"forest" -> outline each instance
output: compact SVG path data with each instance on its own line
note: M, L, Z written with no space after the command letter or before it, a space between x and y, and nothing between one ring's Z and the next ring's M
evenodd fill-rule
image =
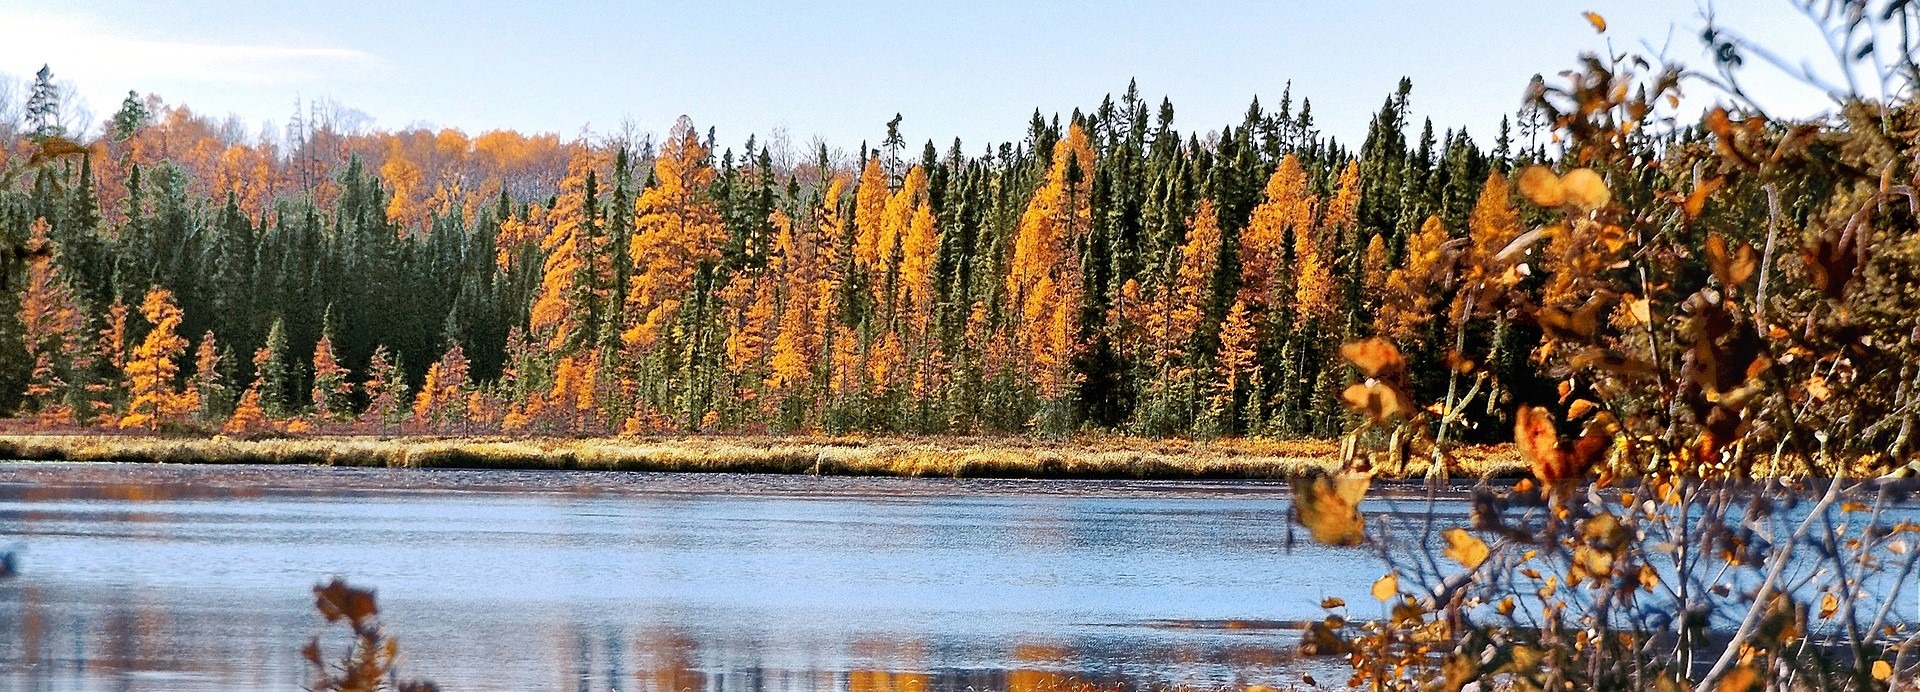
M1680 73L1627 74L1631 61L1591 57L1566 88L1537 83L1485 145L1464 129L1415 123L1413 85L1404 79L1387 95L1357 146L1320 133L1307 98L1251 103L1241 123L1183 132L1167 99L1155 106L1134 87L1067 116L1034 114L1023 142L923 144L916 155L893 120L876 146L798 151L781 136L718 151L718 134L682 117L665 136L548 134L370 129L329 102L295 112L284 132L259 132L135 92L98 129L68 133L59 84L43 69L7 123L0 231L14 247L0 322L0 406L37 426L244 434L324 432L599 435L679 432L1065 434L1102 430L1142 436L1337 438L1381 407L1375 374L1350 365L1342 344L1384 341L1407 361L1388 407L1458 441L1507 441L1521 404L1593 405L1562 381L1571 370L1635 371L1676 346L1655 340L1641 359L1612 343L1585 353L1554 350L1567 333L1650 325L1649 301L1760 274L1760 298L1792 311L1838 295L1812 279L1831 260L1786 250L1842 200L1835 177L1811 165L1741 177L1728 137L1770 138L1796 155L1854 155L1788 124L1717 108L1697 122L1650 126ZM1789 399L1851 385L1845 445L1903 458L1913 417L1912 297L1897 288L1912 269L1911 239L1840 240L1872 305L1847 317L1849 348L1889 368L1848 383L1837 369L1772 391ZM1651 234L1611 221L1593 231L1550 225L1565 200L1558 171L1584 213L1629 201L1667 216ZM1672 242L1657 280L1583 252L1597 242L1610 252L1655 238ZM1613 131L1600 146L1613 168L1583 167L1581 123L1605 115ZM1493 284L1521 293L1522 303L1490 306L1475 292ZM1582 289L1575 269L1601 273L1602 290ZM1792 346L1783 321L1757 336ZM1721 266L1731 251L1750 266L1736 278Z
M135 92L96 130L66 110L65 88L43 67L18 105L0 103L0 383L9 431L132 431L89 453L82 435L5 435L0 452L23 458L493 467L545 461L552 468L965 476L1013 471L1064 478L1221 477L1311 446L1314 458L1265 469L1292 482L1271 550L1363 550L1386 567L1363 603L1322 592L1320 621L1301 621L1300 655L1344 657L1355 689L1905 690L1920 670L1920 631L1904 609L1920 560L1912 517L1920 386L1920 6L1905 0L1796 0L1834 55L1824 73L1703 17L1704 68L1609 45L1517 90L1517 110L1483 138L1417 117L1411 81L1394 84L1357 144L1323 134L1305 97L1252 102L1239 123L1177 130L1173 104L1127 90L1065 116L1034 113L1021 142L908 145L898 115L853 151L749 135L737 151L684 116L663 137L373 129L331 103L298 107L286 130L259 133ZM395 647L374 623L373 595L336 581L314 592L328 622L348 620L359 640L344 660L390 678ZM1830 98L1832 108L1811 117L1775 116L1744 79L1748 64L1770 67ZM749 435L896 437L839 454ZM1463 470L1469 482L1402 483L1368 500L1375 480L1411 476L1416 465L1435 478ZM1208 449L1181 463L1144 459L1138 441ZM365 689L336 680L316 643L305 651L321 689Z
M321 108L295 116L283 139L256 137L153 96L131 95L84 150L36 162L36 142L61 141L56 109L27 103L0 208L0 232L31 251L17 269L0 360L0 405L49 425L247 430L340 428L586 434L680 430L972 432L1067 432L1092 426L1151 435L1332 435L1343 422L1334 394L1349 382L1335 352L1341 340L1380 332L1431 343L1446 331L1445 299L1421 280L1450 236L1518 234L1507 172L1541 154L1504 127L1486 150L1466 132L1409 123L1411 84L1404 82L1386 99L1359 150L1317 133L1309 101L1251 104L1242 123L1202 133L1175 130L1172 103L1149 104L1134 90L1066 118L1034 115L1027 140L968 151L960 140L913 153L890 122L886 138L859 153L774 151L749 137L742 151L715 151L715 135L682 118L662 141L463 131L342 131ZM1524 358L1505 364L1524 387ZM1522 354L1526 333L1500 334Z

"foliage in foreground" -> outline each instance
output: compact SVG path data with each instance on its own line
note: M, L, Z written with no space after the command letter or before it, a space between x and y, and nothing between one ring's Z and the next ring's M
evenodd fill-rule
M314 587L315 607L328 624L343 623L350 629L350 640L346 649L337 660L328 660L316 635L300 652L311 670L311 681L305 689L315 692L437 692L439 687L430 682L416 681L399 683L396 665L399 658L398 640L389 635L379 621L375 596L372 591L353 588L337 577L326 585Z
M1537 211L1538 223L1513 235L1471 239L1449 255L1435 279L1457 285L1457 334L1531 324L1543 337L1528 357L1556 383L1558 395L1514 402L1513 436L1534 477L1512 487L1480 486L1465 525L1434 515L1367 523L1359 509L1374 467L1403 460L1411 443L1443 456L1461 410L1488 404L1487 348L1456 336L1446 397L1424 408L1407 385L1409 365L1394 343L1380 339L1352 342L1342 352L1363 378L1342 397L1364 419L1347 437L1348 458L1341 473L1297 482L1299 518L1322 543L1368 546L1391 568L1373 588L1384 617L1361 622L1336 598L1307 640L1314 650L1348 655L1355 685L1381 689L1875 690L1912 686L1920 674L1920 626L1903 608L1920 554L1920 527L1898 511L1911 490L1894 477L1855 480L1907 458L1920 341L1910 300L1920 206L1920 107L1912 100L1916 49L1903 42L1881 98L1843 91L1841 116L1824 123L1770 121L1756 106L1708 112L1699 139L1664 140L1661 112L1685 75L1635 55L1589 56L1558 85L1536 84L1534 99L1567 149L1559 168L1529 167L1518 175L1519 192ZM1834 2L1807 6L1841 47L1897 37L1920 25L1920 14L1904 3ZM1870 43L1843 56L1844 68L1877 67ZM1730 63L1747 44L1719 38Z

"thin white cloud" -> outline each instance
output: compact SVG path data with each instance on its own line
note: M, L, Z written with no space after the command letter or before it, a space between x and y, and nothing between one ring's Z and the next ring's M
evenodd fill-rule
M363 77L386 70L386 62L371 53L345 48L200 43L146 39L114 34L91 22L71 18L10 14L0 10L0 72L30 73L44 63L52 65L58 77L85 83L101 81L136 85L140 84L192 82L255 85L297 84L347 76Z

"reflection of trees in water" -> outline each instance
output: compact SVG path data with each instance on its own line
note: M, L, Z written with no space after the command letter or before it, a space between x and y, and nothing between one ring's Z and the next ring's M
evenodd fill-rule
M84 658L84 664L92 671L109 674L122 680L129 672L178 670L184 667L177 658L204 649L183 647L179 639L168 636L168 616L163 609L115 597L101 621L94 652L89 652ZM214 660L196 662L199 666L218 665ZM76 641L86 641L87 637L76 637Z
M849 649L857 665L868 665L867 669L850 670L847 674L847 692L924 692L929 689L930 677L925 671L925 646L918 641L875 638L856 642Z
M689 634L678 630L664 630L642 635L636 647L636 676L640 690L654 692L698 692L706 688L706 675L697 665L700 644Z
M44 671L47 654L44 648L45 606L38 588L16 584L0 585L0 631L7 635L0 638L0 664L5 668L23 670L31 675Z
M581 628L575 628L570 638L573 649L574 668L570 671L571 686L581 692L593 692L600 689L609 692L621 692L634 688L629 682L621 631L610 628L596 636Z

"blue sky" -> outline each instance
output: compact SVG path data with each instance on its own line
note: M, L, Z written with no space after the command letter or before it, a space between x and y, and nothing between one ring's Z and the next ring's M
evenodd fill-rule
M451 126L473 133L500 128L573 134L612 131L627 120L643 131L663 132L683 113L731 145L781 127L797 147L817 136L845 149L881 139L886 121L899 112L909 142L966 140L968 150L1022 136L1028 115L1090 107L1136 78L1148 98L1172 97L1181 129L1202 131L1237 122L1253 95L1274 106L1289 79L1296 95L1310 97L1321 128L1344 139L1357 137L1402 74L1413 78L1415 117L1432 117L1438 128L1465 125L1487 144L1502 114L1513 112L1530 75L1569 68L1580 50L1668 45L1669 56L1700 65L1700 8L1688 0L1503 0L1471 3L1402 0L1107 2L1061 0L934 2L828 2L770 1L593 2L334 0L328 2L0 0L0 72L24 79L45 62L80 90L98 123L131 88L217 116L236 115L253 126L285 123L297 98L327 97L364 112L380 127ZM1723 20L1794 51L1815 37L1785 0L1741 0L1718 8ZM1774 89L1781 111L1812 112L1825 104L1810 91ZM1599 37L1579 13L1599 11L1612 27ZM1712 96L1696 86L1694 108Z

